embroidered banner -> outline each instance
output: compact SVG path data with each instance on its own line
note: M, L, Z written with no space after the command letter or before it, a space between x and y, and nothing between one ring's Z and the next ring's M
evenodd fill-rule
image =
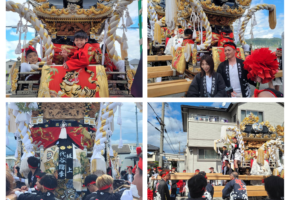
M60 127L50 127L44 128L38 127L34 128L35 127L31 128L31 135L33 139L34 143L36 141L38 144L39 140L44 147L45 148L47 148L55 144L55 142L59 139L60 129L61 131Z

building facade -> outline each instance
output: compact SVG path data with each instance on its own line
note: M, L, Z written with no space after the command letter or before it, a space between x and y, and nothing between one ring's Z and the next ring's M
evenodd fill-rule
M10 71L12 67L16 61L14 60L9 60L7 61L6 62L6 94L9 93L11 93L11 85L10 80L7 79L9 79Z
M181 106L183 127L184 132L187 132L187 144L185 158L185 167L188 173L192 173L197 169L208 172L210 167L214 167L215 172L221 172L221 162L220 157L214 150L214 140L220 139L222 126L236 126L238 122L242 122L244 118L252 112L254 115L259 116L259 122L268 121L275 126L284 124L284 104L278 103L231 103L228 108L198 107L184 105ZM218 147L222 147L221 143Z

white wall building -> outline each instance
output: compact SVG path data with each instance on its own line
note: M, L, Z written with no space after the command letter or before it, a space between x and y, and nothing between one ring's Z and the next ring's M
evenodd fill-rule
M193 173L196 169L200 169L202 171L209 172L209 167L214 167L216 172L221 172L221 162L220 157L214 150L214 140L219 139L221 132L221 127L225 125L232 126L236 126L237 121L242 122L244 118L252 112L255 115L259 116L260 122L264 121L268 121L275 126L284 124L284 103L231 103L228 108L199 107L184 105L181 106L183 127L184 132L187 132L187 144L185 158L186 171L189 173ZM222 147L221 143L218 147Z
M13 65L13 64L17 61L13 60L9 59L11 60L6 61L6 93L11 93L11 85L10 80L8 81L9 76L10 72L11 69Z

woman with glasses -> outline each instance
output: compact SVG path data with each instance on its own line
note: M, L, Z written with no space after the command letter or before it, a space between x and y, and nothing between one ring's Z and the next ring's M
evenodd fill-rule
M218 73L214 71L214 63L212 57L208 55L204 55L201 59L200 64L201 72L195 76L195 77L192 82L186 95L186 97L226 97L225 87L226 89L226 87L223 79L221 75Z

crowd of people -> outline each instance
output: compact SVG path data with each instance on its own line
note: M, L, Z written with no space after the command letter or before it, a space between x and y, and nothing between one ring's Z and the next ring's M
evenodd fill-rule
M159 168L158 169L160 172L156 174L156 167L152 170L148 170L148 200L175 200L179 193L179 196L188 197L188 200L210 200L214 199L214 181L208 181L207 178L206 173L197 169L192 177L186 181L184 180L171 180L171 175L177 172ZM239 178L238 172L232 172L229 174L230 180L224 183L224 187L222 191L222 198L232 200L248 200L247 187L245 182ZM266 191L268 195L268 200L280 200L284 199L284 179L278 176L268 176L264 181L264 186ZM151 180L151 177L157 177L158 175L162 178L159 180ZM215 173L213 167L209 173ZM184 183L181 185L177 183Z
M200 72L196 74L185 96L188 97L283 97L283 93L279 91L281 85L283 85L282 81L282 77L276 78L271 77L271 81L267 81L268 85L268 88L262 90L256 89L252 95L252 93L250 85L256 86L258 84L266 82L261 77L269 75L268 72L262 73L265 75L261 75L261 72L257 73L254 78L248 75L249 71L244 67L245 61L237 57L237 47L233 40L226 38L226 40L219 44L222 48L223 46L226 59L224 62L220 63L216 72L214 68L214 62L211 53L201 53L198 55L200 66ZM157 53L157 55L171 54L172 50L170 49L188 45L187 44L193 45L195 42L192 36L194 32L190 29L185 29L183 35L178 37L172 30L171 34L171 38L165 42L166 47L164 51L160 49ZM277 62L273 63L271 60L263 59L260 63L258 57L265 56L265 57L273 56L273 52L269 50L263 52L263 55L258 55L253 59L258 61L254 64L260 65L259 70L267 65L277 66L276 71L283 69L282 56L282 49L281 47L276 50L274 58ZM157 63L156 66L161 66L170 65L163 62L164 63ZM248 55L250 50L246 45L244 48ZM188 70L188 61L186 67Z
M82 197L83 200L132 200L135 198L142 199L142 174L143 168L142 153L139 151L138 155L139 161L135 167L129 166L127 168L127 173L119 179L115 180L111 175L102 173L102 175L90 174L85 177L83 186L88 189ZM26 179L20 173L20 169L18 166L14 166L14 172L11 172L7 164L6 166L6 196L11 195L18 198L16 200L55 200L55 191L58 186L58 178L57 174L49 174L42 172L39 166L39 159L32 156L27 159L27 163L30 170ZM81 193L85 191L77 191ZM7 197L6 200L10 200Z

